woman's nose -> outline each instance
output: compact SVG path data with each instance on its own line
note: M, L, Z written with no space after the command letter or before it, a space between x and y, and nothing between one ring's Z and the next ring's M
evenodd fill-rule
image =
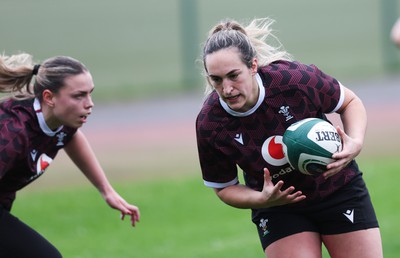
M91 108L95 105L94 104L92 100L91 96L88 96L87 102L86 105L87 108Z
M233 88L229 82L225 80L223 83L223 90L224 94L228 94L227 95L231 94Z

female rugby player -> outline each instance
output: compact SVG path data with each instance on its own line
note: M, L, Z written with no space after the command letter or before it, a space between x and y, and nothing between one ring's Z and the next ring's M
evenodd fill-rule
M252 220L257 228L263 249L268 258L291 257L322 258L322 242L333 258L373 258L382 257L381 237L376 216L363 178L354 159L360 152L363 144L367 121L366 111L360 99L349 89L336 80L313 65L307 65L293 60L278 42L269 43L269 39L276 39L271 33L271 19L254 19L247 27L233 20L224 21L212 28L204 45L202 57L207 84L206 99L196 121L197 140L200 164L205 185L214 189L217 196L228 205L252 210ZM293 169L282 155L282 136L288 126L297 121L312 117L326 119L325 113L339 112L344 128L336 128L343 141L343 150L333 155L335 162L327 165L327 171L316 177L305 175ZM244 172L244 184L238 181L238 167Z
M17 192L42 175L53 160L60 149L64 149L71 159L98 190L109 206L120 211L123 217L129 214L133 227L139 220L139 209L135 206L128 203L115 191L108 181L85 136L79 129L87 120L92 111L93 103L91 96L94 86L91 74L81 62L69 57L60 56L51 58L39 65L33 65L31 56L27 54L21 54L8 57L0 55L0 92L12 94L0 103L0 257L61 257L60 252L42 236L10 213ZM34 76L33 88L31 82Z

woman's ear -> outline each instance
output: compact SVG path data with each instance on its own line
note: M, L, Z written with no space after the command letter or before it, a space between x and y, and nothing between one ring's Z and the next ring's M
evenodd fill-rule
M257 58L253 58L252 63L252 68L251 66L252 74L253 75L255 75L257 73L258 67L258 62Z
M46 90L43 91L42 96L43 101L46 105L50 107L54 107L54 99L53 101L54 96L53 92L50 92L52 91L46 89Z

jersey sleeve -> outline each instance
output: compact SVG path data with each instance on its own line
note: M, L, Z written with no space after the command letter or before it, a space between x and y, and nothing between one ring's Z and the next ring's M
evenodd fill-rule
M283 97L291 100L287 104L290 106L294 106L299 105L299 101L312 105L312 106L305 107L305 110L317 110L321 113L331 113L337 111L343 102L344 97L343 86L333 77L323 72L316 65L308 65L297 62L279 61L280 62L273 63L260 69L263 76L263 81L266 87L267 93L272 98L276 95L283 93Z
M332 113L337 111L343 104L345 95L344 94L344 88L343 88L344 86L339 82L340 89L340 93L339 100L335 108L332 112Z
M207 126L207 122L204 120L202 120L199 115L196 122L196 132L198 152L201 170L204 182L205 185L212 188L224 188L228 186L237 184L238 182L237 169L236 164L220 151L218 146L216 146L215 142L215 138L216 130L210 126Z
M13 167L18 157L25 153L25 149L27 138L25 134L21 124L13 119L8 118L2 120L0 124L0 178L2 178L9 169Z
M341 106L344 100L344 93L343 86L334 78L326 74L314 65L309 65L310 69L306 70L311 72L308 73L310 79L308 83L304 84L299 84L303 89L309 96L309 97L315 105L315 106L320 107L323 113L331 113L337 111Z

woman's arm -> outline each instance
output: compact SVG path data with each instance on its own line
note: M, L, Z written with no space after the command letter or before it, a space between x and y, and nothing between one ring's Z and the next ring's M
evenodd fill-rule
M338 161L336 161L326 166L328 170L323 174L326 177L332 176L340 171L360 153L363 146L367 125L367 115L366 110L360 98L352 91L343 86L345 93L344 103L341 108L337 111L340 115L343 126L343 130L337 126L337 130L342 139L342 143L343 147L341 152L335 153L332 157Z
M139 221L140 215L138 207L137 207L126 202L113 188L109 182L94 153L84 134L79 129L75 134L70 142L64 148L67 154L71 159L83 173L98 190L101 194L109 206L120 211L123 219L125 215L131 215L131 222L133 226Z
M391 37L392 41L396 44L396 46L400 48L400 18L398 18L398 19L393 26L391 30Z

